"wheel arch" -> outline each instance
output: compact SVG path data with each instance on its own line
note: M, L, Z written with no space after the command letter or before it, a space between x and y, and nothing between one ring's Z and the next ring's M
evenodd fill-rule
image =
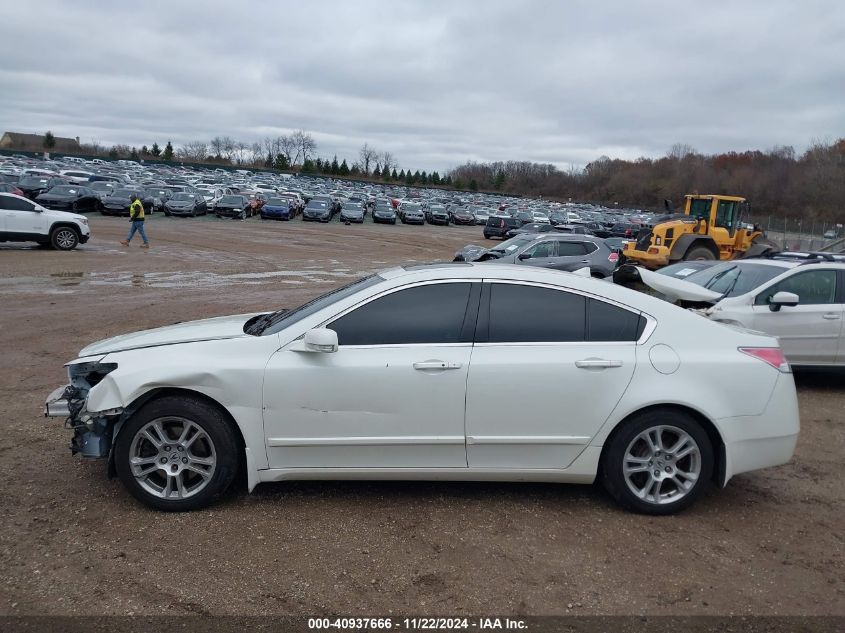
M690 233L681 236L672 244L669 259L672 262L683 260L686 255L691 249L699 247L704 247L711 251L714 255L716 260L720 260L720 252L714 241L710 236Z
M238 453L238 485L244 483L240 480L246 475L246 483L251 491L257 479L250 464L245 438L242 430L230 411L218 401L204 393L191 389L180 387L156 387L142 394L124 408L124 412L117 423L112 439L112 449L109 453L108 464L108 476L112 479L116 474L114 459L114 446L124 424L148 403L164 397L171 396L189 398L200 401L218 410L224 417L235 432L236 438L240 449Z
M72 222L65 220L60 220L51 224L48 233L51 235L56 230L60 228L69 228L73 230L77 235L77 236L81 236L82 232L80 227L76 224Z
M644 407L631 412L618 422L614 426L605 439L603 443L599 461L600 465L604 463L605 456L613 439L624 427L628 421L642 414L655 411L673 411L686 413L698 422L707 434L713 448L715 462L713 466L713 479L718 486L723 487L725 482L727 464L725 443L716 425L705 415L697 409L677 403L668 403L664 404L655 404Z

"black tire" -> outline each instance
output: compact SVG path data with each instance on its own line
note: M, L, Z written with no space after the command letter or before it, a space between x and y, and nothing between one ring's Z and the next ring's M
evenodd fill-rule
M703 261L705 260L710 261L718 259L709 248L703 247L696 247L687 251L684 257L684 260L693 261Z
M158 510L179 512L201 509L215 502L229 488L237 473L240 446L230 422L218 408L202 400L181 396L166 396L150 402L137 411L123 426L116 440L114 461L117 474L130 493L138 500L148 506ZM130 462L134 439L144 427L157 420L164 420L163 427L167 430L167 418L178 418L186 420L200 428L209 438L216 460L213 473L199 490L183 498L165 498L148 491L133 474ZM163 477L157 469L147 481L152 482L146 485L155 485L154 477ZM180 471L178 475L184 483L192 471L185 469L186 476ZM178 443L174 438L172 452L162 454L174 454ZM178 458L167 465L180 467ZM180 456L189 454L181 451ZM184 489L189 492L189 486Z
M703 492L711 480L714 463L713 447L707 433L695 419L685 412L672 409L654 409L635 416L629 420L611 436L602 457L601 468L602 482L609 493L620 505L635 512L652 515L666 515L678 512L690 506ZM657 427L670 427L665 430L663 437L672 439L672 427L683 432L694 442L698 450L698 474L691 486L676 500L659 503L643 499L631 489L623 471L626 452L640 434ZM632 475L633 485L652 479L652 466L663 478L665 469L674 468L676 464L672 461L662 462L667 457L664 450L661 457L648 462L648 471ZM665 475L668 485L660 484L656 490L659 495L681 490L671 481L669 475ZM692 468L694 454L677 461L680 466L679 471L685 468Z
M53 248L57 250L68 251L75 249L79 242L79 234L72 228L66 226L62 226L53 229L50 234L50 242Z

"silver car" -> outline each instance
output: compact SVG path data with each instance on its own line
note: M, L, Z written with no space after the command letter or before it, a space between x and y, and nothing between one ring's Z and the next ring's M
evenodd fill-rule
M480 255L477 261L494 261L498 263L508 263L535 266L570 272L576 270L589 267L591 276L599 278L611 277L618 264L619 258L618 253L607 246L602 239L586 235L581 235L546 233L522 234L508 240Z

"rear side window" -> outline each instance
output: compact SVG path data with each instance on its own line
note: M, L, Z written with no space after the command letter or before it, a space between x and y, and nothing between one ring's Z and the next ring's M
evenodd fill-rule
M493 343L504 342L569 342L585 340L586 303L585 297L564 291L525 285L495 283L490 285L489 320L489 330L488 341Z
M558 241L558 255L559 257L586 255L583 242L567 241L562 241Z
M623 308L595 299L589 299L587 303L587 341L598 342L637 341L645 328L645 319L641 316Z
M329 323L325 327L337 331L339 345L443 344L465 342L461 339L471 340L471 327L467 335L464 325L471 289L471 283L442 283L420 286L398 291L374 300Z

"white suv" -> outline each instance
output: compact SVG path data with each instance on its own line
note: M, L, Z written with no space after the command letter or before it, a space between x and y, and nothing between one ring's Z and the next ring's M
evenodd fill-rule
M73 250L79 243L85 244L91 236L87 217L78 214L48 209L32 201L17 195L6 193L0 193L0 241L36 242L43 245L50 245L59 250Z
M845 257L822 253L782 253L770 258L760 258L723 262L698 270L690 266L687 274L683 264L671 275L639 269L641 281L671 300L696 303L710 303L710 307L697 311L712 320L735 325L777 336L788 362L794 367L827 366L845 366Z

